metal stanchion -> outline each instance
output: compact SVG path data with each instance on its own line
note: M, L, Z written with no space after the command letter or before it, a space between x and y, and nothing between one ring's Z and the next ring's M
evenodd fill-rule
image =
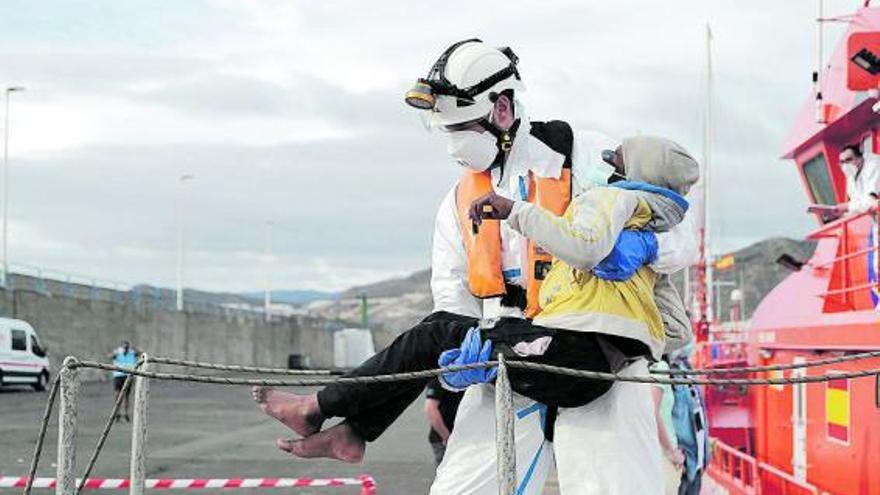
M132 430L130 469L130 495L143 495L145 490L146 472L146 449L147 419L149 392L149 378L138 376L135 379L135 391ZM144 353L140 369L144 371L150 371L149 357Z
M511 387L508 376L508 371L504 356L499 352L498 357L498 371L495 386L496 430L497 470L499 495L512 495L516 493L516 453L515 446L513 400Z
M79 390L79 382L78 369L69 367L78 361L74 357L68 356L63 363L63 367L60 373L60 393L58 449L56 480L56 495L76 495L76 461L75 457L76 449L77 423L77 402Z

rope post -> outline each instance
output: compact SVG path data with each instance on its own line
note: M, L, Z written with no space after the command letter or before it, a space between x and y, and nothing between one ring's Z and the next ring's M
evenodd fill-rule
M141 376L135 376L134 404L132 430L130 469L130 495L144 495L146 480L146 447L147 419L149 392L149 378ZM150 371L150 364L146 352L142 357L141 371Z
M72 366L78 362L73 356L67 356L64 361L60 374L60 385L61 397L59 411L59 426L56 480L56 495L76 495L76 475L75 471L76 463L75 455L76 449L77 421L77 405L79 390L79 377L77 368Z
M375 480L371 476L367 475L362 475L357 478L361 481L361 490L360 495L377 495Z
M516 493L516 458L514 430L513 400L511 387L508 376L508 369L503 354L498 353L498 371L495 386L496 432L498 495L512 495Z

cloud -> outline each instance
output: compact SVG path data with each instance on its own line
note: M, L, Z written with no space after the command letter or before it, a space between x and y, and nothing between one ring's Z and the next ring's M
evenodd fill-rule
M176 240L175 201L182 197L187 245L187 284L200 288L250 290L262 285L264 225L275 222L275 286L337 289L422 268L429 263L431 230L436 207L459 173L436 138L424 132L414 112L402 103L402 94L450 42L476 35L492 43L511 45L521 59L521 71L528 89L521 97L532 119L566 119L579 129L598 129L619 137L640 132L668 135L701 157L705 77L705 22L712 21L715 76L713 182L726 185L712 191L713 244L724 251L774 235L801 236L812 227L813 219L802 212L807 200L792 163L778 160L780 144L808 90L812 67L813 5L799 1L677 2L673 12L668 3L633 0L618 2L508 2L500 11L495 4L454 0L442 3L363 2L209 1L174 3L157 9L154 2L56 1L48 8L20 0L0 3L0 65L5 83L26 84L28 91L14 95L11 110L11 259L131 283L173 283ZM197 176L179 191L177 177L184 173ZM826 36L830 46L842 27L833 25Z

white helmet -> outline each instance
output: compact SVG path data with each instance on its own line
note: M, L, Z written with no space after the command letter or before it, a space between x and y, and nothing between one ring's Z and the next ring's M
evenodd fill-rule
M519 60L510 48L497 48L489 46L478 39L471 39L458 42L449 47L433 65L426 78L420 78L412 90L406 93L405 102L418 109L429 111L428 122L431 127L447 126L475 120L487 117L491 112L498 94L505 90L525 90L515 65Z

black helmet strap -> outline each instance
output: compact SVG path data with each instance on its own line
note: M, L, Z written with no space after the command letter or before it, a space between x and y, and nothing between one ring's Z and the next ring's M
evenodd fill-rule
M499 49L510 61L509 65L474 85L467 88L460 88L448 80L445 75L445 68L451 54L459 47L467 43L483 41L477 38L458 41L445 50L431 68L426 77L419 80L429 85L435 94L451 96L467 101L472 102L475 96L484 92L499 82L512 76L521 79L517 69L518 58L508 46Z

